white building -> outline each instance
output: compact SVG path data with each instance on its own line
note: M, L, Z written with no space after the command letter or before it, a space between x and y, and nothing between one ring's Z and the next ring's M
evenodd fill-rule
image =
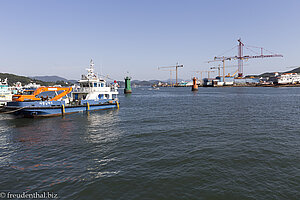
M296 73L285 73L280 76L278 76L278 84L295 84L300 83L300 75ZM275 75L277 75L276 73Z
M35 89L41 87L41 85L39 84L34 83L30 83L26 85L25 84L24 88L28 89L32 88L30 89Z

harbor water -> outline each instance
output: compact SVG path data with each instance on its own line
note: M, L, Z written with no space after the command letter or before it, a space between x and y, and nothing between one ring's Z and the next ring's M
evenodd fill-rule
M199 92L192 92L190 88L162 88L155 90L148 88L133 88L131 95L119 94L120 109L79 113L58 117L31 119L16 119L9 115L0 115L0 192L20 193L24 192L31 193L53 192L61 199L221 199L300 199L300 88L269 88L234 87L230 88L199 88Z

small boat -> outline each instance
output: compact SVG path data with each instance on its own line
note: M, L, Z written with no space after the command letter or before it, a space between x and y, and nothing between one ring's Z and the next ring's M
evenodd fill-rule
M13 97L13 101L7 103L7 104L4 108L6 112L5 113L13 114L17 116L28 117L33 117L56 116L79 112L97 110L119 108L118 97L117 99L118 89L116 81L111 86L107 86L106 81L98 77L94 72L94 62L91 60L87 75L82 75L81 81L79 79L80 88L74 90L70 87L63 88L61 87L41 87L33 91L29 90L22 94L14 95ZM53 92L55 93L54 97L44 97L40 95L45 92Z
M13 95L8 84L7 78L3 80L0 79L0 106L2 106L6 105L7 102L12 101L12 97Z
M159 90L159 87L155 84L154 83L151 87L153 88L150 90Z

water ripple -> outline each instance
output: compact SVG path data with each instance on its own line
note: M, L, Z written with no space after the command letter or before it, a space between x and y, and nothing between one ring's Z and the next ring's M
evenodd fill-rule
M148 88L139 88L131 95L120 95L121 110L115 110L73 114L69 116L40 119L16 119L6 115L0 115L0 170L2 177L0 184L3 191L19 192L54 191L63 199L263 199L300 199L300 163L299 106L300 88L200 88L198 93L192 93L189 88L162 88L158 90L148 90Z

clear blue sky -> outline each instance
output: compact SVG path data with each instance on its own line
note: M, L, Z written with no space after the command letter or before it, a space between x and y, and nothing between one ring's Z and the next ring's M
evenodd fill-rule
M81 74L85 73L85 69L89 64L89 60L93 57L97 71L107 74L116 79L123 79L127 71L136 79L144 80L157 79L168 79L169 73L165 71L158 71L156 67L161 66L175 65L177 61L185 65L180 71L180 78L190 79L194 70L204 70L209 68L207 61L236 45L239 37L248 45L261 46L276 53L284 54L284 58L254 59L248 61L244 71L247 74L259 73L267 71L285 71L290 66L300 66L299 54L300 56L300 1L256 0L247 1L195 0L100 0L19 0L0 0L0 71L24 75L57 75L72 79L79 79ZM236 55L237 51L232 51L229 55ZM231 68L228 72L236 71Z

